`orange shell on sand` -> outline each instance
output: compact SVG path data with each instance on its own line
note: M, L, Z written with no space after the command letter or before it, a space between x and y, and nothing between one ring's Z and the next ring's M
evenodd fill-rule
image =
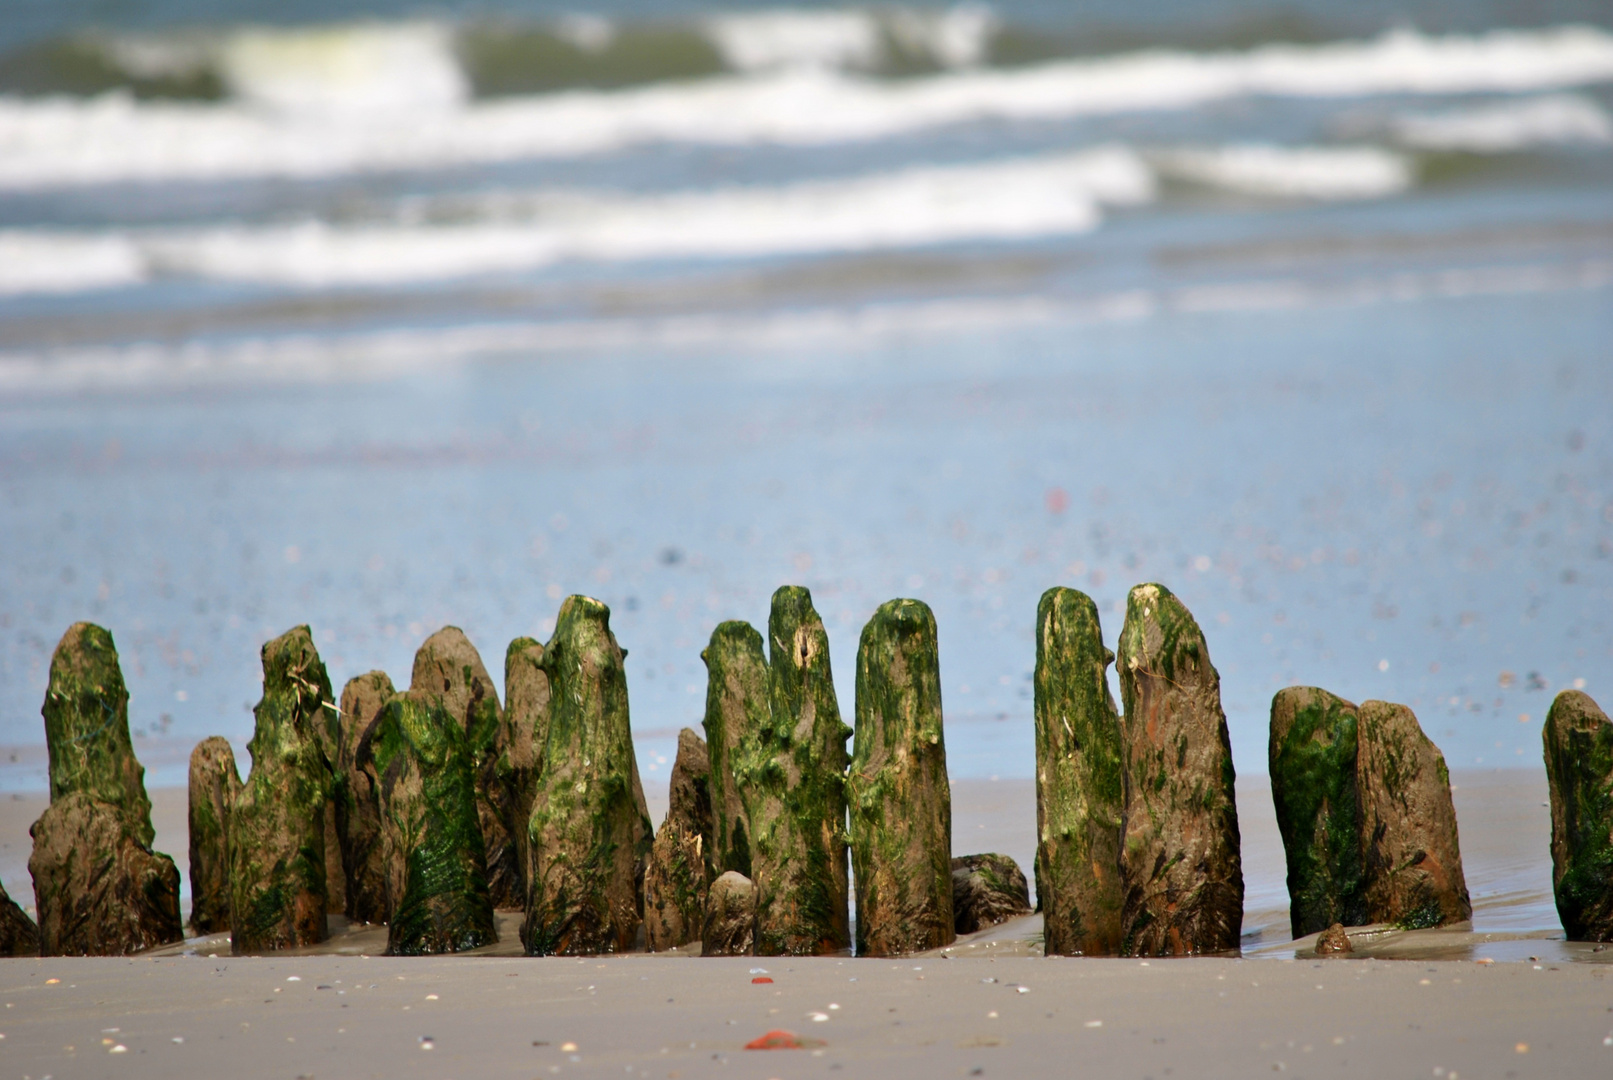
M751 980L752 984L771 984L775 981L771 977L763 976L758 976Z
M746 1044L744 1049L753 1050L801 1049L804 1045L794 1033L783 1030L772 1030Z

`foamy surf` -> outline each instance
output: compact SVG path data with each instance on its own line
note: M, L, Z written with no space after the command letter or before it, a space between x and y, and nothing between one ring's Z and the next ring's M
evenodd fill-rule
M1158 289L1142 288L1080 296L961 297L732 314L700 313L673 316L490 323L319 334L293 334L225 340L0 350L0 394L135 390L212 385L348 382L386 379L421 370L438 370L482 358L618 353L641 350L799 350L885 339L932 340L939 336L994 332L1014 327L1102 325L1169 317L1236 317L1275 312L1613 289L1613 260L1585 259L1566 262L1453 267L1331 281L1279 278Z
M1613 142L1613 118L1593 100L1575 95L1553 95L1517 101L1502 102L1480 107L1429 113L1412 113L1395 118L1390 125L1391 134L1399 143L1419 149L1484 153L1512 152L1539 146L1570 144L1608 145Z
M537 269L565 260L611 262L672 258L736 258L879 250L961 242L1018 240L1081 233L1100 223L1102 205L1137 205L1154 198L1154 174L1136 153L1122 146L1107 146L1067 155L1006 160L972 165L919 167L843 179L644 195L570 191L490 192L439 200L415 199L398 204L392 221L348 226L315 221L298 224L114 233L96 236L0 232L0 259L11 248L28 255L0 274L0 293L66 291L77 274L80 289L99 288L165 276L301 287L388 285ZM458 224L431 224L448 217Z
M1150 156L1153 164L1165 177L1256 196L1328 200L1346 200L1378 198L1398 194L1414 185L1414 169L1405 156L1374 147L1321 148L1246 144L1218 148L1163 151Z
M1400 30L1372 40L1312 46L1269 45L1246 51L1208 54L1163 50L1013 69L966 69L902 81L871 79L836 69L811 66L606 92L582 91L464 103L439 65L421 60L423 109L410 103L408 65L391 72L385 64L427 54L420 42L371 47L372 74L353 83L362 111L314 106L347 69L326 55L281 60L289 70L327 72L313 83L277 75L269 59L241 84L246 98L217 103L137 101L123 93L94 98L0 98L0 189L21 190L67 185L270 177L313 178L377 171L431 169L529 159L572 158L648 144L807 146L884 139L951 125L1004 120L1053 120L1151 110L1177 110L1252 95L1335 98L1382 94L1437 94L1557 90L1613 80L1613 34L1586 26L1436 37Z

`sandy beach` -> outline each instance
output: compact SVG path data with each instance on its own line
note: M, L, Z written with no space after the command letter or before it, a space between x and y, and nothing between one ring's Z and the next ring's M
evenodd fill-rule
M540 1077L552 1075L773 1078L834 1074L895 1077L962 1076L1243 1077L1283 1072L1294 1076L1581 1077L1604 1075L1613 1059L1613 983L1600 965L1205 960L1165 962L1016 958L901 961L720 959L703 962L627 955L605 959L167 958L8 961L3 965L4 1055L12 1075L34 1077ZM790 1051L746 1051L743 1045L771 1030L786 1030L817 1045Z

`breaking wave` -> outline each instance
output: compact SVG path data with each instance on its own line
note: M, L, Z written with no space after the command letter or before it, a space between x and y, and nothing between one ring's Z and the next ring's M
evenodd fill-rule
M576 191L491 192L402 201L389 220L342 226L323 222L88 234L0 231L0 293L61 292L134 284L161 276L300 287L390 285L533 270L564 261L625 261L670 258L740 258L874 250L1077 234L1097 226L1103 205L1136 205L1154 198L1154 175L1136 152L1114 145L1067 155L954 166L918 167L843 179L642 195Z
M796 34L770 35L764 23L733 23L723 39L732 65L700 70L711 77L630 87L482 99L454 53L454 37L431 23L234 35L219 54L230 58L216 78L222 101L143 100L126 89L93 96L0 96L0 189L35 189L60 185L282 177L307 178L597 154L650 143L805 146L885 138L976 121L1040 120L1187 108L1243 96L1333 97L1559 90L1613 80L1613 34L1587 26L1442 37L1397 30L1372 40L1315 45L1269 45L1238 52L1198 53L1162 49L1008 69L970 66L974 38L962 31L936 32L938 73L900 80L872 78L845 65L857 50L852 32L825 31L815 47ZM781 61L773 37L794 39L800 51ZM609 30L574 31L601 41ZM149 71L160 72L159 58L146 57Z
M1542 146L1580 143L1596 145L1613 144L1613 118L1595 102L1576 95L1552 95L1471 108L1433 113L1414 113L1394 118L1389 131L1398 142L1418 149L1483 153L1511 152Z

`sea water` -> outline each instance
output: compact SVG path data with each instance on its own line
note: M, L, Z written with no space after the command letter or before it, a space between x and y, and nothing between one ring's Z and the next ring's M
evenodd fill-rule
M1090 592L1112 645L1131 584L1158 580L1180 594L1206 630L1241 774L1263 773L1270 695L1293 682L1410 704L1454 768L1540 768L1540 724L1552 694L1571 685L1613 698L1613 20L1601 4L1489 5L1170 4L883 6L505 5L255 4L38 6L0 30L0 790L43 790L42 701L52 648L73 620L107 625L122 653L137 747L155 785L181 785L194 741L221 733L245 756L264 640L309 623L336 684L376 667L405 682L415 647L444 623L463 627L498 678L509 639L548 633L565 594L602 598L628 658L636 746L647 785L664 784L680 726L700 725L706 688L700 649L719 620L764 622L774 587L807 584L827 624L843 714L853 718L856 637L877 604L896 595L925 599L938 618L950 772L958 778L1029 777L1035 602L1053 584Z

